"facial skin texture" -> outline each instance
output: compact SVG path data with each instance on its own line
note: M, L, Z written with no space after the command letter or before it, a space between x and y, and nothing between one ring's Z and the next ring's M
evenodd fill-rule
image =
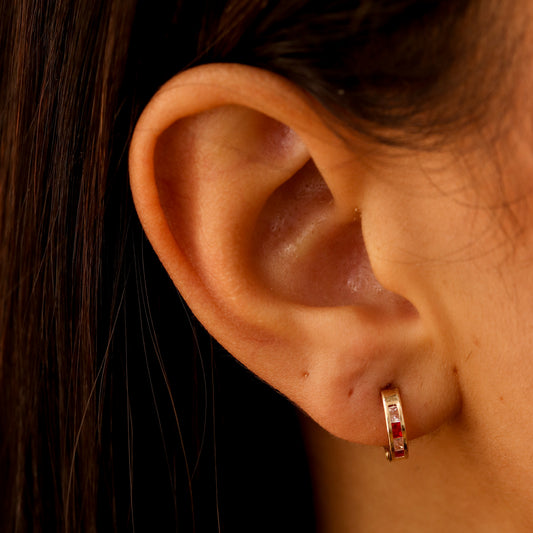
M316 491L319 529L328 532L377 531L389 526L396 531L471 532L531 531L533 522L533 460L528 451L533 428L530 394L533 337L532 214L533 136L527 84L516 88L517 107L500 121L432 151L379 147L345 130L342 139L326 126L315 104L295 88L273 75L245 67L217 65L191 71L172 80L152 101L137 126L130 155L132 189L141 221L154 247L182 295L205 326L237 358L302 409ZM401 388L410 443L410 460L392 466L384 460L385 426L378 392L389 383Z

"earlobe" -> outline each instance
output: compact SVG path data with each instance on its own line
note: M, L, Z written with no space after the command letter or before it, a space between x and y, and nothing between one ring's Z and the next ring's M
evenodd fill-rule
M297 404L328 431L354 442L384 445L387 439L379 390L390 384L401 388L411 437L432 431L457 409L457 395L449 395L451 378L434 377L447 400L440 400L436 409L420 414L415 411L417 364L433 350L416 309L405 294L391 294L375 279L365 241L365 189L371 186L372 178L340 137L327 127L308 96L274 74L236 65L213 65L189 71L171 80L152 100L138 123L130 150L131 189L142 224L160 259L191 309L218 341L251 370Z

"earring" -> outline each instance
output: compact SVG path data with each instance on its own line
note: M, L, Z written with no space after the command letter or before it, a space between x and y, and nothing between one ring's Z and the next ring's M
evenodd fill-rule
M382 400L385 414L389 444L388 448L385 447L385 452L386 458L390 461L408 458L408 449L405 425L399 390L396 387L391 389L385 389L381 391Z

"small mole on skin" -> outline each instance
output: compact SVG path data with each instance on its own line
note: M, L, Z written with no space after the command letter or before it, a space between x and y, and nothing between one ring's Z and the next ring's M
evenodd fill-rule
M453 367L453 372L455 375L458 374L458 370L456 366Z
M302 373L302 377L305 379L309 377L309 373L310 372L306 371Z
M355 389L351 388L348 393L348 397L351 397L353 394L354 390Z

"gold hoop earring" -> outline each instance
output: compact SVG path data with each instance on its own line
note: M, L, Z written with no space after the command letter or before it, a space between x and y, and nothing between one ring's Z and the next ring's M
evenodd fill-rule
M395 388L385 389L381 391L382 400L385 414L389 444L388 448L385 446L385 452L386 458L390 461L404 459L408 459L408 447L402 405L400 397L399 389Z

